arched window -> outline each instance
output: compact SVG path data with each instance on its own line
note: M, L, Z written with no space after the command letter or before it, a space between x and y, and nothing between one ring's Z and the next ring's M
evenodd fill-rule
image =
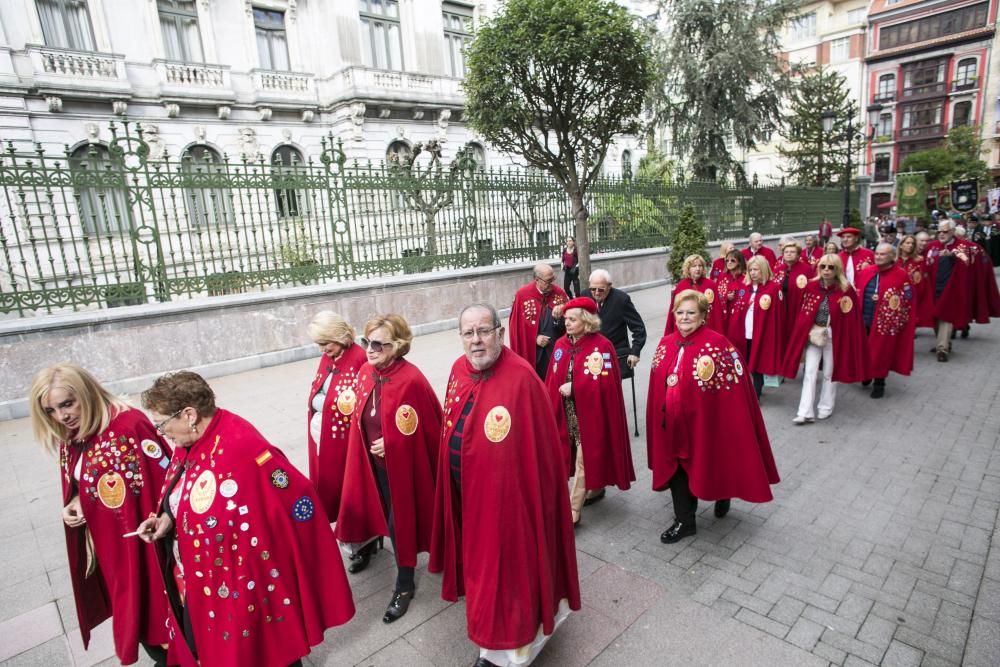
M126 191L126 182L123 175L122 165L113 163L106 146L95 144L85 144L76 149L71 156L69 164L73 180L74 195L83 231L87 235L116 233L129 228Z
M224 187L219 187L220 181L225 182L223 178L228 170L218 151L207 145L197 144L189 147L182 158L182 172L188 176L185 188L189 221L192 226L211 226L225 224L232 220L232 206L230 190Z
M621 174L623 178L631 178L632 174L632 158L631 151L626 149L621 153Z
M977 80L977 60L974 58L964 58L958 62L954 82L955 89L965 89L975 87Z
M955 104L953 111L952 127L968 126L972 124L972 101L963 101Z
M403 164L411 158L412 152L411 146L406 142L402 140L394 140L389 145L386 152L386 161L390 166Z
M480 144L476 142L471 142L467 145L471 152L471 157L476 162L476 171L483 171L486 167L486 152L484 147Z
M894 101L896 94L896 78L894 74L884 74L879 77L877 91L874 101L877 103Z
M294 183L296 178L305 175L304 167L305 161L301 152L296 147L289 145L281 145L274 150L271 157L273 168L273 177L279 184L288 183ZM308 208L305 194L294 189L281 187L275 189L276 204L279 217L293 217L305 214Z

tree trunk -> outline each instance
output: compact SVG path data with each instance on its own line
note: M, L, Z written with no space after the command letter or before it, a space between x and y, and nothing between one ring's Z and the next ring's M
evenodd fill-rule
M575 236L579 259L579 274L582 282L588 282L591 270L590 265L590 248L587 222L589 217L589 213L583 201L583 193L578 190L570 194L572 212L575 226Z

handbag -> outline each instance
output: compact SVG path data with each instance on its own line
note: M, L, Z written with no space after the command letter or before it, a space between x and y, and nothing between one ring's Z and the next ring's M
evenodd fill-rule
M828 342L828 328L823 326L814 324L809 332L809 343L818 347L825 347Z

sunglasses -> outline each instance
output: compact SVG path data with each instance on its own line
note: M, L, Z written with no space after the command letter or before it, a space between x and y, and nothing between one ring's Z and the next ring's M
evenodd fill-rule
M394 344L390 342L383 342L369 339L362 337L359 342L363 349L372 351L378 354L382 353L383 349L387 347L390 347Z
M835 265L823 264L819 264L818 267L820 269L835 269L836 267Z

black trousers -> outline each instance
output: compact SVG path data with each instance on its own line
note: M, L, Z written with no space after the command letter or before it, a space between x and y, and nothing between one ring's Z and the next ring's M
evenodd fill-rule
M764 383L764 378L763 374L754 372L751 371L750 376L751 374L752 385L758 399L760 399ZM752 339L745 339L747 352L745 362L749 367L752 345Z
M579 265L564 270L564 290L571 299L580 295ZM570 289L571 285L573 286L573 290Z
M669 483L676 521L685 524L693 524L698 506L698 500L690 490L688 476L684 468L679 465Z
M392 541L394 551L397 555L397 575L395 591L415 591L414 567L402 567L398 563L398 551L395 540L394 521L387 470L377 465L373 465L378 488L383 501L383 505L387 512L387 520L390 540Z

